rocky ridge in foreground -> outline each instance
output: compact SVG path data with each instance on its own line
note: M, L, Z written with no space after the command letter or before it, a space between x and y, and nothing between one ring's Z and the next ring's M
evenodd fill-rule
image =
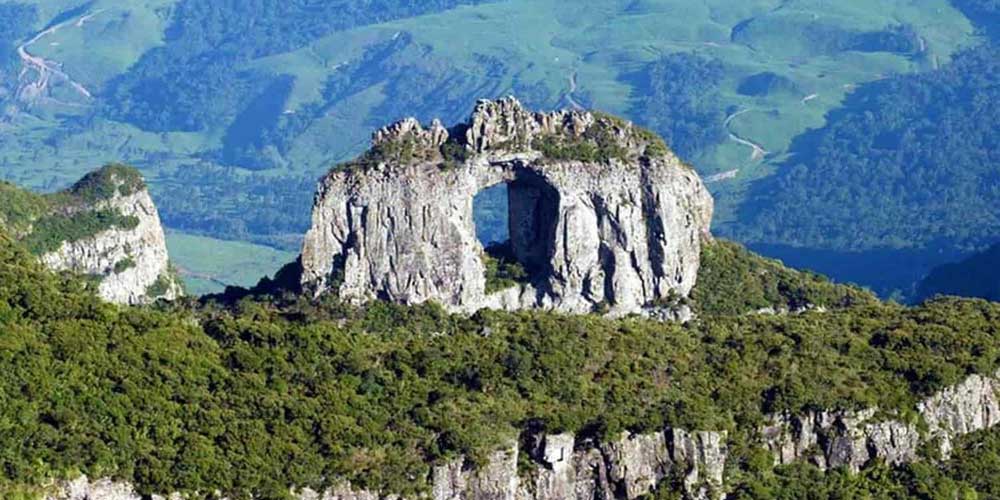
M570 434L534 436L526 448L514 442L506 449L493 452L486 465L477 469L466 467L462 459L435 467L430 478L431 490L427 498L435 500L633 500L653 491L663 481L672 480L681 483L688 499L724 498L728 434L715 431L694 431L670 428L649 434L623 434L615 441L597 444ZM1000 370L992 376L972 375L961 383L940 392L918 404L916 409L922 424L879 418L875 409L853 412L818 412L795 416L774 416L771 424L759 429L760 443L772 454L776 465L805 460L825 470L844 467L854 472L878 459L894 466L919 460L918 449L926 443L935 443L946 458L956 437L1000 425ZM84 477L58 485L55 492L46 496L45 500L142 500L131 485L105 479L93 481ZM343 485L321 493L308 489L292 493L297 500L358 500L399 499ZM519 470L519 455L526 452L533 467L528 471ZM186 497L176 494L155 499L179 500Z

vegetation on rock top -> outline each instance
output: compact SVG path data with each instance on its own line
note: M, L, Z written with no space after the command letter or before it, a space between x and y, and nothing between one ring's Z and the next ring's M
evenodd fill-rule
M116 164L106 166L87 175L67 190L51 194L36 194L7 183L0 183L0 221L8 228L9 234L22 240L28 249L38 255L58 250L63 243L82 240L112 228L133 229L140 223L137 217L123 215L118 209L98 207L99 203L120 196L127 196L145 188L144 182L138 171L133 168Z
M120 164L108 164L86 175L66 191L67 194L86 202L93 202L110 199L121 196L128 196L147 188L140 172L135 168Z

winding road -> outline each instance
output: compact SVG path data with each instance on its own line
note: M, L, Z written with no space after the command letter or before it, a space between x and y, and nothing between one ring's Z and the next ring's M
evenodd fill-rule
M16 96L19 101L30 102L42 97L53 82L64 81L86 99L92 99L93 95L81 84L61 70L61 64L55 61L51 61L31 54L27 49L43 38L55 33L66 26L73 25L79 28L104 10L99 10L74 20L69 20L52 26L36 34L30 39L17 47L17 53L22 62L22 69L19 75L20 84Z
M582 110L586 109L576 101L573 95L577 89L577 72L574 71L569 77L569 83L570 87L569 91L565 97L568 103L576 110L582 111Z
M753 111L753 108L747 108L733 113L726 118L724 122L724 126L729 134L730 139L742 145L749 146L752 150L750 161L758 161L764 159L768 153L762 146L752 141L737 134L730 129L730 126L734 119L743 114Z

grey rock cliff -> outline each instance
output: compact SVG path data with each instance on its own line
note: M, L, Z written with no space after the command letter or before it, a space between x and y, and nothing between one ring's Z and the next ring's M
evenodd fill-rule
M473 311L484 307L507 309L542 308L568 312L585 312L604 307L613 315L639 312L671 296L686 296L694 286L699 264L702 238L708 237L713 203L700 178L652 136L624 121L590 113L566 111L545 114L528 112L513 98L479 103L468 124L453 129L453 136L437 122L426 129L412 118L375 132L372 152L354 165L332 171L321 183L314 204L312 226L304 241L302 285L317 294L333 291L356 303L378 299L408 304L436 301L453 311ZM473 215L473 197L483 189L502 183L508 184L511 246L517 261L530 271L528 282L494 293L487 294L483 248L476 237Z
M156 207L144 185L133 192L122 193L118 188L123 179L116 179L113 175L108 181L117 183L112 190L113 196L95 202L86 210L110 210L127 217L134 217L138 222L132 229L113 227L86 238L62 244L58 250L41 255L41 261L48 267L57 271L69 271L97 277L101 280L97 291L101 297L111 302L132 305L147 303L159 299L172 300L182 294L182 289L170 272L165 236Z
M1000 421L1000 370L992 377L977 375L970 376L961 384L948 389L921 403L918 408L928 426L930 436L939 440L940 450L944 457L950 456L954 438L966 434L998 425Z
M712 499L724 497L728 437L725 432L697 431L670 428L660 431L636 435L625 433L609 442L599 444L567 434L543 435L525 450L513 442L490 456L487 464L475 470L458 460L432 468L429 500L633 500L651 492L666 480L679 485L688 499ZM763 444L773 453L776 465L805 460L824 468L845 467L855 472L877 458L894 465L917 461L917 448L930 439L948 438L949 447L954 438L1000 424L997 410L1000 372L991 377L976 375L919 403L919 415L926 421L928 432L921 434L916 425L878 417L876 409L854 412L814 412L799 417L777 416L759 432ZM141 500L130 484L83 478L57 485L45 500ZM395 497L357 489L345 484L320 493L309 489L292 492L297 500L399 500ZM527 454L528 471L519 467L519 455ZM156 498L181 499L178 495Z

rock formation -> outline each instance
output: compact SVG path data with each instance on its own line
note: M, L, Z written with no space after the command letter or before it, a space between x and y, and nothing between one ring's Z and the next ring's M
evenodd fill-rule
M33 195L44 209L22 222L21 239L34 245L41 261L53 271L67 271L84 275L97 283L97 292L104 299L115 303L132 305L145 303L160 299L173 299L182 294L182 288L170 270L164 233L157 210L139 173L128 167L111 165L89 174L71 188L63 192L44 196Z
M491 455L486 465L475 469L458 460L432 468L429 500L632 500L648 494L665 481L675 484L691 499L722 498L725 492L725 469L727 462L727 433L708 431L693 432L672 428L646 434L623 434L608 443L596 443L567 434L537 435L523 448L516 441ZM918 424L878 418L876 409L854 412L817 412L797 417L777 416L759 432L763 445L773 453L776 465L805 459L824 469L842 467L855 471L878 459L894 466L918 460L917 449L927 441L947 437L948 449L955 438L1000 424L1000 371L992 377L976 375L917 404L918 415L926 424L927 433L920 433ZM59 485L45 500L141 500L130 485L101 480L91 482L85 477ZM293 492L297 500L399 500L394 496L385 496L343 484L322 493L307 489ZM520 453L526 453L530 468L519 468ZM176 496L154 498L181 498Z
M469 122L447 130L436 121L426 129L412 118L375 132L372 150L355 162L334 170L322 180L315 200L312 225L302 249L303 287L317 294L333 291L355 303L378 299L408 304L436 301L452 311L473 311L485 307L503 309L541 308L578 313L600 310L617 315L647 310L672 298L686 296L695 284L702 239L708 237L713 203L700 178L667 149L659 138L627 122L605 115L574 111L531 113L512 98L479 102ZM510 253L529 275L525 281L488 294L484 248L477 239L473 218L473 197L483 189L502 183L508 184Z

